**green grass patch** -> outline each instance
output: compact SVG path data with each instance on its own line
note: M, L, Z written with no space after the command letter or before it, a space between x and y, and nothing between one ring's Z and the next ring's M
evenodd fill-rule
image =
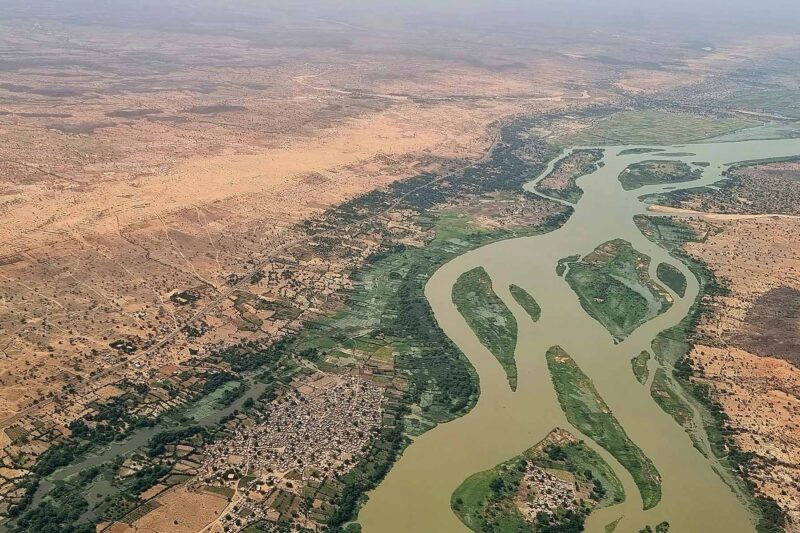
M616 341L622 340L640 325L667 310L671 305L665 290L652 281L648 273L650 258L634 249L627 241L617 239L600 245L591 253L578 262L570 263L565 279L578 296L582 306L587 313L606 327Z
M745 89L734 94L730 101L739 107L795 118L800 118L800 96L796 88L780 87L775 86L767 88L761 86L751 89Z
M687 285L687 281L683 273L675 267L667 263L661 262L657 268L657 278L681 297L685 295Z
M515 300L528 314L534 322L538 321L541 315L541 308L532 296L524 289L516 285L512 284L508 289Z
M580 369L571 357L561 347L555 346L548 350L546 356L547 362L559 401L568 421L583 433L591 438L615 457L631 474L640 492L645 510L654 507L661 500L661 484L660 475L655 467L638 446L632 442L600 396L592 382Z
M516 390L517 382L517 371L514 355L517 337L517 324L513 315L493 290L491 278L482 267L477 267L461 275L453 286L451 298L459 311L476 334L481 343L494 355L503 367L512 390Z
M638 356L633 357L631 360L631 366L634 374L638 382L645 385L649 376L649 370L647 365L650 358L650 353L646 350L641 352Z
M711 117L679 112L655 111L623 111L598 119L590 127L573 134L564 135L559 141L563 145L641 144L667 145L683 143L709 138L756 125L761 123L753 120Z
M641 147L639 148L624 149L617 154L619 156L640 154L649 153L653 153L664 152L664 149L654 148Z
M616 529L623 517L620 517L608 524L604 527L604 529L605 533L613 533Z
M680 183L699 179L702 175L702 170L698 168L694 169L687 164L681 161L657 160L648 160L631 164L620 173L618 179L625 190L632 190L649 185L657 184Z

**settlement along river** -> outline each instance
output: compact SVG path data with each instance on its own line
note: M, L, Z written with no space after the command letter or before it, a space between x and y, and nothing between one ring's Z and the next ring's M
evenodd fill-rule
M639 146L605 146L604 167L577 180L584 193L569 221L555 232L493 243L460 256L441 267L428 281L425 293L440 326L473 364L480 378L480 399L468 415L438 426L414 440L366 504L358 519L366 533L468 532L450 508L451 493L469 476L508 460L540 441L555 427L567 429L598 452L610 464L624 484L626 501L594 512L587 520L587 531L603 531L604 526L623 515L616 532L629 532L667 520L674 532L754 532L754 521L747 508L712 469L715 464L698 451L684 430L651 399L648 388L640 385L631 371L630 358L649 348L656 334L677 324L687 313L698 292L698 283L687 267L642 235L632 218L647 211L639 196L666 190L712 184L721 178L721 172L733 162L800 155L800 138L695 144L669 147L662 152L619 155L621 151ZM554 269L559 259L575 254L588 255L596 246L620 237L651 258L650 275L656 280L655 268L661 261L677 267L689 282L683 299L671 291L675 303L664 313L644 324L617 345L607 330L583 310L576 295ZM662 477L662 501L654 508L643 512L640 495L629 473L613 457L569 424L556 398L544 354L553 345L561 345L589 377L633 442L652 460ZM452 302L452 288L459 275L480 265L491 275L494 289L518 321L517 360L519 389L512 393L499 362L480 342ZM656 184L625 192L617 178L629 164L649 159L667 159L709 163L701 179L670 186ZM542 308L541 319L534 323L508 292L511 283L525 288Z

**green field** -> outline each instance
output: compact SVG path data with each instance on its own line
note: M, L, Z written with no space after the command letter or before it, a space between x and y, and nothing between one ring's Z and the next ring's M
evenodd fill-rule
M622 340L640 325L667 310L671 304L664 289L653 282L648 273L650 258L634 249L627 241L616 239L599 246L580 261L570 263L565 279L578 296L582 306L587 313L606 327L616 341Z
M567 516L563 509L555 512L561 528L551 523L549 531L579 531L568 527L582 525L586 516L594 509L623 501L626 496L621 483L607 463L596 453L566 431L557 429L550 433L544 440L517 456L488 470L471 475L451 495L451 507L464 524L477 533L489 531L501 533L533 532L538 530L535 524L525 519L516 506L514 500L525 487L519 487L524 472L530 465L546 469L561 478L571 480L581 493L588 495L579 511Z
M598 119L590 127L580 131L562 136L558 141L562 145L642 144L665 145L678 144L705 139L748 127L757 126L759 122L751 120L711 117L679 112L655 111L623 111Z
M642 351L639 355L631 359L631 364L634 375L639 383L644 384L646 383L649 376L649 370L647 365L650 359L650 353L647 351Z
M541 315L541 308L532 296L522 288L513 284L508 288L511 294L519 305L524 308L534 322L538 321Z
M644 186L656 184L679 183L699 179L702 175L702 170L698 168L692 169L688 164L681 161L659 160L648 160L631 164L621 172L618 178L624 190L634 190Z
M513 315L493 290L491 278L482 267L477 267L461 275L453 286L452 299L457 308L475 333L480 341L497 359L503 367L512 390L516 390L517 382L517 370L514 355L517 337L517 323Z
M583 373L571 357L557 345L548 350L546 357L559 402L569 422L584 434L591 438L615 457L631 474L640 492L645 510L656 506L661 498L661 484L660 475L653 464L636 444L632 442L600 396L591 380Z
M765 88L759 87L756 89L746 89L739 91L733 96L732 101L736 105L746 109L778 114L788 117L796 118L800 118L800 95L796 88L776 87Z
M660 263L657 268L657 278L681 297L685 296L687 281L682 272L675 267L667 263Z

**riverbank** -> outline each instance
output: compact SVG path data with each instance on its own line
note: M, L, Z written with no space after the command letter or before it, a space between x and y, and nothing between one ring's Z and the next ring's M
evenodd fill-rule
M462 481L475 472L485 470L530 446L554 427L568 427L584 435L567 421L551 387L543 356L548 347L559 344L572 355L628 435L661 474L662 502L645 511L630 473L595 443L591 446L607 460L622 481L630 498L618 507L590 514L587 529L600 530L623 515L617 527L624 531L641 529L646 524L670 523L676 530L751 531L756 527L747 510L714 471L720 467L716 458L702 455L675 420L655 402L648 387L643 387L631 370L631 357L651 348L652 340L661 332L679 324L688 313L701 287L688 268L660 247L645 238L632 220L647 208L637 197L683 184L654 184L626 193L616 179L625 168L638 160L653 159L652 155L635 150L635 146L606 147L605 166L576 182L585 192L570 220L556 231L539 236L494 243L454 259L436 272L426 286L426 295L433 308L439 325L469 358L481 378L481 396L475 408L464 417L438 427L416 439L372 496L359 518L366 531L404 531L421 527L444 531L461 531L460 525L449 512L449 496ZM684 297L665 287L674 302L670 308L632 331L627 338L616 344L604 327L592 320L577 304L573 291L555 271L560 259L579 253L581 257L612 239L623 239L652 260L647 268L650 279L657 279L657 265L667 263L687 279ZM509 391L503 370L491 353L483 346L452 303L450 290L461 274L479 266L485 269L504 304L513 312L519 326L517 349L518 391ZM708 162L694 186L716 182L726 163L738 157L749 159L800 152L800 142L795 140L771 142L714 143L664 149L675 156ZM500 288L515 284L524 288L541 306L540 322L532 323L510 294Z

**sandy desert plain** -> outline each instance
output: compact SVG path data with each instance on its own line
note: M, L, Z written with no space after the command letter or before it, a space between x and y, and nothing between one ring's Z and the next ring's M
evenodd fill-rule
M702 43L685 28L596 26L595 31L530 23L449 24L444 18L376 17L362 11L232 8L223 14L202 1L188 15L171 4L133 9L92 6L75 13L65 5L13 3L0 7L0 513L7 531L249 531L360 531L359 509L415 437L468 413L480 398L479 375L455 342L441 331L424 295L425 283L443 263L488 243L556 230L568 220L582 193L575 180L597 168L603 145L686 145L699 140L789 139L800 136L800 40L795 32L735 32L709 29ZM720 476L736 492L758 531L800 531L800 161L792 158L732 165L718 186L660 192L637 223L645 234L690 265L701 286L688 325L673 338L667 390L648 380L657 403L677 419L689 408L703 424L684 424L719 454ZM564 485L561 474L582 464L578 477L567 477L593 505L525 503L553 518L551 527L507 502L475 500L472 514L453 504L465 527L478 531L568 531L597 507L614 506L616 464L563 429L531 440L525 478ZM572 147L592 147L555 168L544 195L521 188ZM506 315L489 282L469 293L487 321ZM501 522L470 523L479 506L524 517L514 530ZM640 531L651 526L621 521L605 530ZM541 442L568 443L547 458Z

